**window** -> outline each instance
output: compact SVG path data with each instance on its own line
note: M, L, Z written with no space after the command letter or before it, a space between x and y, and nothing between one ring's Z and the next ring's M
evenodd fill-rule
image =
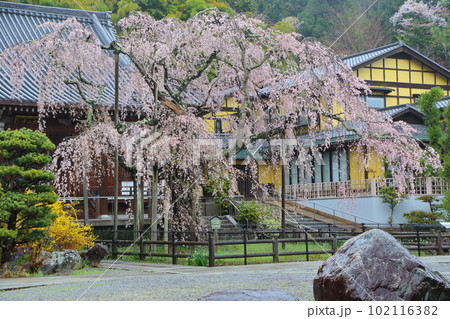
M370 105L372 107L376 109L380 109L385 107L385 100L384 96L366 96L365 99L366 103Z
M216 119L215 122L215 133L219 133L217 134L223 133L222 130L222 120L220 119Z
M323 152L321 160L315 159L314 164L314 183L327 182L331 182L344 181L349 179L348 168L348 155L346 150L327 151Z

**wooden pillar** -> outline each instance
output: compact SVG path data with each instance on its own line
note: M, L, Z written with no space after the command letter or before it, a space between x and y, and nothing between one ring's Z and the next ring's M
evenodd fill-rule
M118 221L118 207L119 185L119 159L117 147L114 152L114 192L113 215L113 240L117 241ZM115 51L115 100L114 107L115 105L114 114L114 124L117 126L119 122L119 97L118 99L119 91L119 51Z
M286 238L285 230L286 226L286 198L285 189L286 185L285 178L285 167L284 163L285 159L285 146L284 139L285 137L283 133L282 137L281 164L281 200L282 211L281 216L281 225L282 231L281 238ZM282 248L285 249L286 243L282 241Z

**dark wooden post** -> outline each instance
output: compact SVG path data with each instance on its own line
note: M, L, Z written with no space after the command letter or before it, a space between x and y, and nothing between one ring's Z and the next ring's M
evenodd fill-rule
M244 264L247 265L247 232L245 228L243 232L244 234L244 240L243 238L244 244Z
M332 234L332 248L334 254L337 250L337 239L336 234Z
M274 237L273 240L273 263L278 263L279 261L279 248L278 237Z
M308 234L306 228L305 231L305 240L306 256L306 260L309 261L309 254L308 239Z
M212 231L208 231L208 239L209 257L209 267L215 267L215 246L214 239Z
M417 241L418 251L418 255L420 258L421 254L420 239L420 235L419 228L420 227L416 226Z
M176 247L177 242L175 238L175 231L172 231L172 239L171 237L172 243L172 264L176 265L177 263L177 245Z
M443 243L442 238L442 234L440 230L438 230L437 235L437 244L436 242L437 250L437 255L443 255L443 247L442 249Z
M112 258L115 259L117 258L117 230L115 230L113 229L111 234L112 244Z
M139 243L140 251L139 256L140 260L144 260L145 258L145 250L144 245L143 234L144 234L142 230L140 230L139 233Z

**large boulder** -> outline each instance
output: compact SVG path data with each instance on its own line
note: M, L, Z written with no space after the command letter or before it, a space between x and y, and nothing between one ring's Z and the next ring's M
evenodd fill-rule
M350 301L357 300L370 301L374 300L387 301L426 301L439 301L450 300L450 284L442 275L432 269L418 258L413 255L388 233L380 230L371 230L349 240L332 256L325 261L319 269L313 283L314 295L315 300L322 301Z
M42 255L42 263L41 270L44 275L51 274L63 271L67 271L79 269L83 267L84 263L79 253L75 250L64 250L50 253L45 251Z
M238 289L234 290L232 289L213 293L198 300L203 301L299 301L296 298L282 291L274 290L262 290L242 289Z
M96 243L93 247L92 247L87 250L83 251L81 255L82 257L89 266L100 268L100 263L103 258L109 253L108 247L104 245Z

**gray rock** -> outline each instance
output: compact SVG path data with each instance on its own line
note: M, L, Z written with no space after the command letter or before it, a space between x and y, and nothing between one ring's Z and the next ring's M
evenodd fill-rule
M387 301L407 301L416 300L441 301L450 300L450 283L440 274L432 269L418 258L413 255L405 248L391 235L381 230L371 230L349 240L331 257L326 260L320 267L313 283L314 296L317 301L363 300L368 301L376 300Z
M199 299L199 300L204 301L299 301L296 298L282 291L274 290L227 290L213 293L209 295Z
M49 253L45 252L42 257L43 260L41 268L43 275L56 273L61 271L74 270L82 268L84 263L78 252L75 250L65 250Z
M4 264L1 270L1 274L5 274L14 275L12 274L19 275L25 275L31 273L31 269L29 263L21 263L9 262Z
M96 243L93 247L92 247L87 250L83 251L81 254L82 257L89 266L100 268L100 263L103 258L109 253L108 247L104 245Z

